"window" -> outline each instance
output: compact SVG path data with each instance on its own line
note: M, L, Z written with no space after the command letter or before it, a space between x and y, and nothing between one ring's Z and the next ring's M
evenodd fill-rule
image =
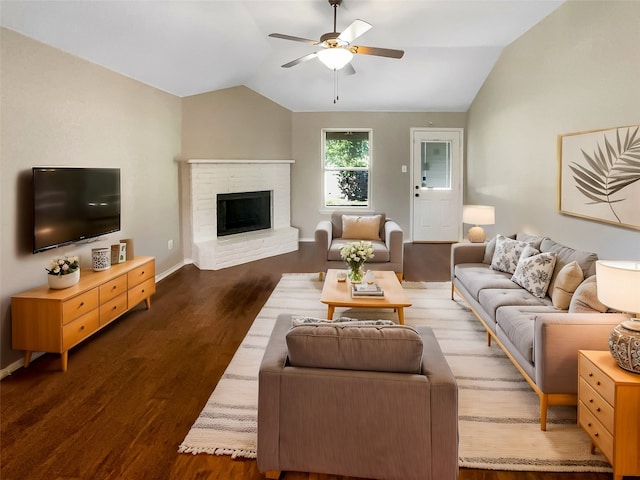
M370 202L371 130L343 130L323 129L323 150L322 154L323 162L323 181L324 207L370 207Z

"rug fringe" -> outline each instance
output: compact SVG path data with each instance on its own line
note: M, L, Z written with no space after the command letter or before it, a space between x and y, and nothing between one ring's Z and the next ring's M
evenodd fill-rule
M240 458L255 459L257 456L256 451L252 450L231 449L216 447L194 447L181 444L178 449L178 453L190 453L193 455L197 455L202 453L220 455L229 455L233 458Z

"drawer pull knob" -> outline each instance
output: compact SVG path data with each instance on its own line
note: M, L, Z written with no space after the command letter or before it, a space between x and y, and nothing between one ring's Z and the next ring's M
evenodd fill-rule
M81 302L79 306L82 307L84 306L84 302Z
M144 288L141 292L144 293L145 293L145 292Z
M145 273L143 270L140 275L143 276Z
M588 427L592 427L592 424L590 423L588 423Z
M593 373L589 373L588 375L589 377L593 377Z
M599 408L598 406L596 409L597 412L600 412L601 410L600 406Z
M81 331L85 329L85 327L83 324L80 328Z
M600 381L598 381L596 382L598 386L601 385Z
M114 285L112 288L112 290L116 290L117 288L118 287Z
M599 433L597 432L595 433L594 434L595 437L599 437Z
M595 401L592 399L590 399L589 402L592 403Z
M113 310L117 310L117 306L115 306L114 305Z

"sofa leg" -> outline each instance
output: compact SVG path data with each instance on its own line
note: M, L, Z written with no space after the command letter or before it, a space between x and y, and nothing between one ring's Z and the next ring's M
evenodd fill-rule
M451 300L454 300L454 291L455 291L453 283L452 282L451 289Z
M491 334L489 333L487 333L487 346L490 347L491 345Z
M281 475L281 471L277 470L279 471L268 471L265 473L265 477L268 479L272 479L276 480L279 479Z
M324 280L325 272L321 272L323 271L319 272L318 273L318 277L319 281L323 281Z
M542 394L540 397L540 429L545 432L547 429L546 423L547 423L548 398L546 394Z

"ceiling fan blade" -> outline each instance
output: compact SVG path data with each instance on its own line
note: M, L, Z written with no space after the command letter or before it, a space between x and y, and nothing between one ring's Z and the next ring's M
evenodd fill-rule
M350 46L349 49L352 53L357 54L373 55L398 59L403 57L404 53L404 50L399 50L383 48L363 46Z
M269 37L277 38L294 41L306 43L314 45L318 44L318 41L309 39L282 34L277 33L276 33L269 34Z
M372 28L372 25L362 20L356 19L338 36L338 39L345 42L349 44L354 40Z
M342 73L343 71L345 75L352 75L356 74L356 72L352 64L350 63L349 62L346 66L341 69Z
M301 63L305 62L314 58L317 56L317 53L313 53L309 54L282 65L283 68L289 68Z

